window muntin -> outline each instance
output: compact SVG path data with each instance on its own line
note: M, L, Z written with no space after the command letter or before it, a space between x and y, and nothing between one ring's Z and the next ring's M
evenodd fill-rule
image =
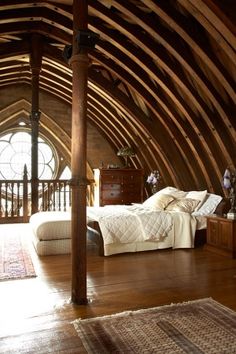
M0 179L7 180L18 180L23 178L24 165L27 165L28 178L31 179L31 135L29 131L13 131L13 132L4 134L0 138ZM38 175L39 179L51 179L55 178L57 170L58 165L57 161L58 161L56 153L53 147L41 136L38 140Z

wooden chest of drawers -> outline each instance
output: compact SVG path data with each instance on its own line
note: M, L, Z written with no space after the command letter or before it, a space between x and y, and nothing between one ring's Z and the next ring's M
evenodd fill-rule
M120 204L143 203L143 170L139 169L132 169L128 168L126 169L95 169L94 171L95 185L96 183L95 192L95 205L99 206Z
M227 218L219 216L207 216L207 242L205 248L209 250L225 256L230 256L228 257L236 258L236 220L227 219Z

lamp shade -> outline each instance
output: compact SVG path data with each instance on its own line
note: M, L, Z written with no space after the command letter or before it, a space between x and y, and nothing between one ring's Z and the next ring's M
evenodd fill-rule
M225 171L223 178L223 184L224 188L228 189L231 188L231 174L229 169L227 168Z
M126 156L131 157L135 156L135 153L133 149L131 148L133 147L126 146L121 148L120 148L117 153L118 156L122 156L124 157Z

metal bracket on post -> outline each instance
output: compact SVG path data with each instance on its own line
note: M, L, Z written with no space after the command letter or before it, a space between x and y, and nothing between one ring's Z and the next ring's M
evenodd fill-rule
M80 53L81 49L94 49L100 37L100 35L96 33L89 30L78 30L78 33L76 38L77 40L79 51ZM73 49L72 45L66 45L64 48L62 55L64 59L67 63L70 63L70 60L72 56L73 50Z
M32 111L30 115L30 121L33 122L39 122L41 113L40 111Z

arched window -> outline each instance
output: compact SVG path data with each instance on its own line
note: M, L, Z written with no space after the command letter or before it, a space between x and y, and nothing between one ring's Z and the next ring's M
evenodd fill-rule
M23 178L24 165L26 165L28 173L28 178L31 179L31 135L30 131L24 130L21 131L17 130L18 131L13 131L0 136L0 179L7 180L18 180ZM57 154L53 146L41 135L38 139L38 175L39 179L51 179L55 178L58 168L58 159Z
M61 174L60 179L71 179L71 171L69 167L67 166L66 166Z

